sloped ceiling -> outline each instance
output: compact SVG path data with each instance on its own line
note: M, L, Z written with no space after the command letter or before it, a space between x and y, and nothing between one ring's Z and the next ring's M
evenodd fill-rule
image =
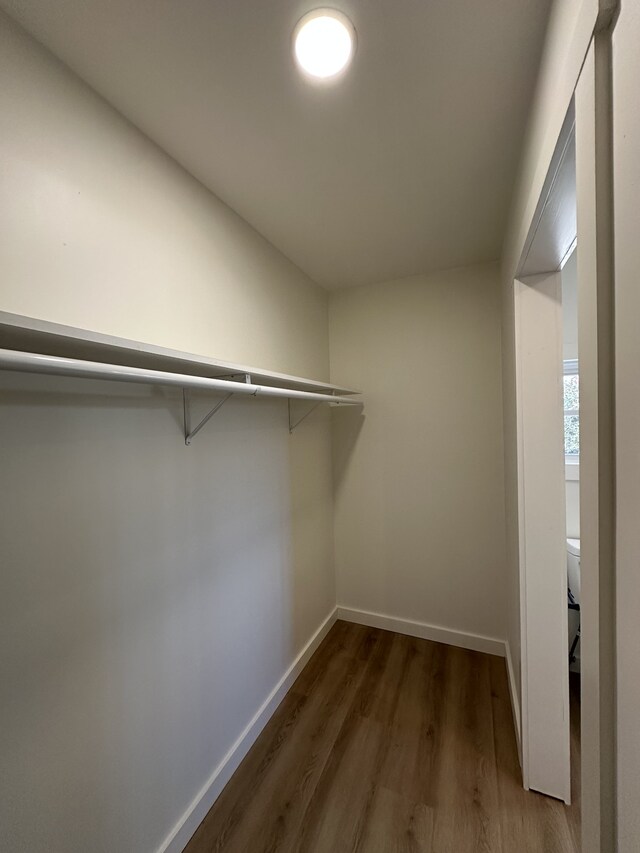
M338 0L334 3L353 20L358 34L358 50L348 74L335 85L319 88L308 84L297 72L291 55L291 33L298 18L317 4L295 0L0 0L0 5L119 110L321 285L336 287L379 281L498 257L549 8L548 0Z

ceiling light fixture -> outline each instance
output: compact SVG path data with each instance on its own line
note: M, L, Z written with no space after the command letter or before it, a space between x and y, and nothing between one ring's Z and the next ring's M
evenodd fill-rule
M296 26L293 34L294 56L301 69L307 74L319 80L328 80L334 78L346 69L352 59L355 49L355 30L350 20L339 11L327 8L320 8L308 13L302 17Z

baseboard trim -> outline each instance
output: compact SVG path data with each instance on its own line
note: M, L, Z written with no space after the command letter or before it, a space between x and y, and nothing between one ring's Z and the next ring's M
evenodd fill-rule
M346 621L443 643L449 645L482 652L502 657L506 654L504 641L486 636L467 633L430 624L403 619L387 615L338 606L337 611L337 618Z
M329 631L337 619L335 608L323 622L277 684L224 757L168 836L158 849L156 853L181 853L235 771L257 738L300 673Z
M519 759L521 768L522 768L522 745L520 705L518 699L518 693L510 646L509 642L505 641L507 674L514 725Z

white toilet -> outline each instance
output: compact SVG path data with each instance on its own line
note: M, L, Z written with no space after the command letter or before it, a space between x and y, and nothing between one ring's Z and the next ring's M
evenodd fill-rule
M567 538L567 582L575 604L580 605L581 598L580 579L580 539ZM570 665L571 671L580 672L579 640L580 620L580 612L575 609L570 609L568 623L569 633Z
M572 593L576 603L580 605L580 539L567 538L567 565L568 585Z

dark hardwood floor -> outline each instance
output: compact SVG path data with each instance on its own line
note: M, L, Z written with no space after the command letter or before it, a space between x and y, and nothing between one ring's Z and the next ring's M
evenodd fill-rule
M321 645L189 843L185 853L282 853L537 853L576 853L579 849L579 806L566 807L558 801L522 790L504 660L499 658L339 621Z

